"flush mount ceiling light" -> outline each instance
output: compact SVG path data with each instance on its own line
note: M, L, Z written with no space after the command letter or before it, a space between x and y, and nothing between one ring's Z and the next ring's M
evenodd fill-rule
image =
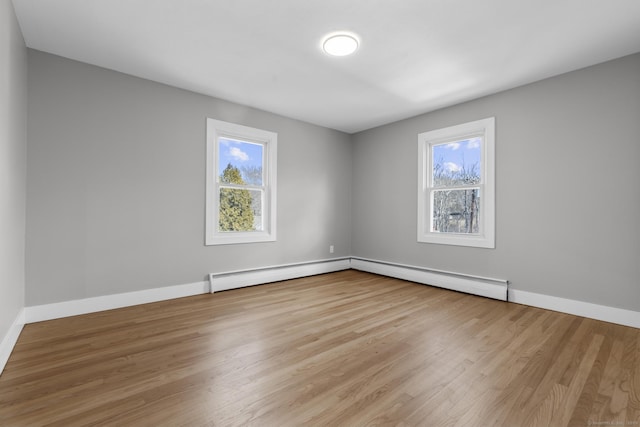
M352 34L344 32L334 33L328 35L323 39L322 48L327 54L334 56L346 56L355 52L359 45L357 37Z

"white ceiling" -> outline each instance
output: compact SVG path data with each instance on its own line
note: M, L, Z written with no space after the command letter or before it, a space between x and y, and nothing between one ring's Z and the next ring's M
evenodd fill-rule
M351 133L412 116L640 51L640 0L228 0L12 0L28 47L62 56ZM320 40L326 33L346 29L359 35L362 47L351 57L329 57L320 50Z

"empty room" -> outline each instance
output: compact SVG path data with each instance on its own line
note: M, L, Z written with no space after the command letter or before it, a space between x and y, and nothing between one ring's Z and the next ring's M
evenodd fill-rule
M0 0L0 426L640 426L640 1L585 2L573 0L507 1L219 0Z

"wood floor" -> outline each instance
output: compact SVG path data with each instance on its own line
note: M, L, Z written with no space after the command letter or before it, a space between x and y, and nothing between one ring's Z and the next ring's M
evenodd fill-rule
M640 330L549 311L467 295L355 271L343 272L26 325L0 380L0 426L8 426L300 426L597 426L640 426Z

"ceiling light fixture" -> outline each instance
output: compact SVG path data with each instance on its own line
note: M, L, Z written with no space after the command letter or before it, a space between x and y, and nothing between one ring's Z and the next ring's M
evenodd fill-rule
M344 32L334 33L328 35L323 39L322 48L326 54L334 56L346 56L355 52L359 46L359 42L356 36L352 34Z

